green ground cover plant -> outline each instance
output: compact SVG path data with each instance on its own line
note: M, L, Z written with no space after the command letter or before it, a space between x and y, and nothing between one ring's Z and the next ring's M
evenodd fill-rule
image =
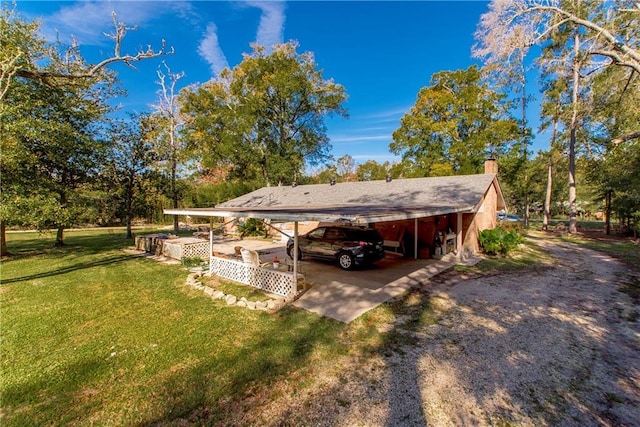
M486 257L481 262L474 266L470 267L459 265L455 266L454 270L460 272L476 272L480 273L495 272L512 272L530 269L548 265L552 262L552 258L534 242L535 237L529 236L516 248L503 257Z
M500 226L495 228L482 230L479 234L479 239L480 245L486 254L491 255L499 255L506 256L511 251L515 249L519 244L523 243L523 237L517 230L508 230Z
M141 425L166 422L199 413L209 421L225 418L232 409L222 404L244 395L249 389L265 387L292 374L335 358L349 350L339 338L346 325L299 310L286 309L274 314L228 307L221 301L215 301L184 285L187 272L181 265L166 265L125 253L121 249L132 244L121 233L87 232L68 232L65 247L53 249L53 236L38 237L36 233L9 233L9 249L15 256L2 262L2 281L0 300L2 307L2 375L0 381L3 426L46 425Z
M427 288L418 288L371 311L347 325L291 307L274 314L226 306L223 300L212 300L203 293L184 284L188 271L183 265L166 265L122 251L133 243L124 238L124 231L68 231L65 248L53 248L55 236L32 233L9 233L9 250L15 255L2 261L0 300L2 311L2 343L0 389L2 401L2 426L47 425L155 425L232 423L237 410L254 396L269 396L285 384L302 390L338 366L351 367L352 361L377 353L390 354L415 339L411 333L414 326L433 324L441 315ZM474 267L455 267L457 273L521 271L548 265L551 258L535 244L535 240L548 237L536 232L505 257L487 258ZM209 284L249 299L262 299L258 291L227 283ZM381 328L381 325L393 325L398 318L405 319L402 327ZM620 253L628 251L628 246L620 246Z

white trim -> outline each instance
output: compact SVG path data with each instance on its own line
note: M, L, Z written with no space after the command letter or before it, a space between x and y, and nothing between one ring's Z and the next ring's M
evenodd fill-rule
M284 207L280 209L239 208L235 210L212 208L163 209L164 215L186 215L200 217L237 217L267 219L285 221L324 221L329 222L347 220L355 224L362 224L422 218L461 212L474 212L474 206L458 207L440 207L429 209L406 209L399 207L395 208L391 207L385 212L373 213L366 207L358 208L364 213L350 213L357 207L343 207L343 212L338 208L299 209L294 207Z

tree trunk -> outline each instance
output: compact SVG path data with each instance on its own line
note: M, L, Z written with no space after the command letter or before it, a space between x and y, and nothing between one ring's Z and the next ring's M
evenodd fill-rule
M63 242L64 234L64 226L59 226L57 230L56 237L55 247L60 247L64 246L64 240Z
M548 165L548 177L546 191L544 209L542 229L544 231L548 230L548 226L550 217L550 209L552 190L552 162L550 161Z
M7 248L6 239L6 226L4 221L0 221L0 235L1 243L0 256L3 257L10 255Z
M576 134L578 123L578 101L580 61L578 56L580 47L580 41L577 32L574 39L573 81L572 90L572 102L573 108L570 131L569 154L569 205L570 209L569 218L569 226L568 233L577 233L577 199L576 190L575 167L575 156Z
M611 200L612 190L607 190L605 200L605 229L606 235L610 235L611 233L610 219L611 217Z
M523 224L525 228L528 228L529 226L530 209L529 194L528 189L525 193L525 197L524 202L525 206L524 211L524 219Z
M525 228L529 227L530 208L529 197L529 178L530 180L528 169L528 148L527 125L526 108L527 104L526 93L526 72L524 64L524 55L521 51L520 63L521 67L521 95L522 135L523 163L525 170L524 207L524 213L523 224Z
M553 121L552 134L551 138L549 155L548 174L548 178L545 198L545 202L543 224L543 230L548 230L548 226L550 221L550 208L552 193L553 185L553 152L557 136L558 124L558 119L556 115ZM558 111L560 106L557 105ZM559 99L558 102L559 105Z
M133 237L131 228L133 212L132 206L133 202L133 197L135 177L134 173L131 171L129 172L128 181L126 186L125 203L126 215L125 219L126 225L126 238L130 239Z
M177 175L177 160L174 153L172 161L172 171L171 182L172 204L172 208L177 209L178 207L178 197L176 185ZM178 215L173 215L173 230L176 235L179 230Z
M59 224L57 229L55 247L62 247L64 244L64 225L60 224ZM66 208L67 197L64 191L59 192L60 201L60 205L63 209Z

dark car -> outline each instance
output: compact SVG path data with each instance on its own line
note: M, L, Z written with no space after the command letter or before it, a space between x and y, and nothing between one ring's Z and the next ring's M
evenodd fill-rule
M336 261L340 267L346 270L351 269L358 265L362 265L374 262L384 257L383 239L375 229L362 227L348 226L322 226L298 237L298 245L299 251L298 258L311 257ZM293 239L289 239L287 246L287 254L293 258Z

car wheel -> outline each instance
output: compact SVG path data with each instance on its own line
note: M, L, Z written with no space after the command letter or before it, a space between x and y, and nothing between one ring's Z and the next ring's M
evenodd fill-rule
M293 247L289 247L288 249L287 247L287 253L290 258L293 259ZM298 249L298 260L302 260L302 253L300 249Z
M342 269L347 270L353 269L355 265L355 261L354 257L351 253L347 252L341 252L338 256L338 261L339 265Z

